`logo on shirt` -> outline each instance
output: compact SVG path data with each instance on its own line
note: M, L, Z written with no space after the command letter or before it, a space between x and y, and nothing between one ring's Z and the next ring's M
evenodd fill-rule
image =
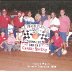
M8 18L5 19L8 20Z

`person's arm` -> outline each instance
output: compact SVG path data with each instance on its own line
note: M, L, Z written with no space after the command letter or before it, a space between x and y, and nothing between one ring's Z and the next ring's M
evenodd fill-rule
M7 42L7 38L0 44L1 45L5 42Z
M50 27L54 27L54 24L53 24L51 25L50 26Z
M50 41L51 44L55 42L54 41L52 38Z
M59 25L55 25L53 26L59 28L61 26Z
M60 26L61 25L57 25L53 24L54 25L50 25L50 27L55 27L59 28Z
M0 44L0 47L3 48L2 44Z
M62 42L61 47L58 48L54 51L57 52L59 50L63 48L63 44Z
M11 19L9 15L8 18L8 24L11 24Z
M70 24L70 20L69 17L67 21L68 25L67 32L66 34L68 35L69 34Z
M1 48L3 48L2 44L5 42L3 41L0 45Z
M62 38L60 38L61 44L61 46L54 51L56 52L61 49L63 48L63 42Z

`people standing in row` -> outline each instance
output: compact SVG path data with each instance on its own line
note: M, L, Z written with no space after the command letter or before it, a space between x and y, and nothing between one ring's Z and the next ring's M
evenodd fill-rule
M31 24L33 23L34 24L39 23L37 24L42 24L46 29L49 28L50 30L50 40L53 40L53 43L54 43L58 43L56 45L54 44L56 46L58 47L56 48L60 48L61 47L61 44L60 44L59 43L59 40L62 36L63 42L61 42L65 44L63 44L65 49L66 47L66 38L69 31L70 25L70 21L69 17L65 15L65 10L63 9L60 10L60 16L61 17L57 18L55 12L52 12L51 15L46 15L46 11L45 8L42 8L41 10L42 14L39 14L39 13L34 16L35 18L35 20L32 16L32 12L30 10L27 15L27 17L24 12L19 11L17 15L17 17L16 15L13 19L12 17L12 21L10 18L7 14L7 12L4 8L2 11L2 15L0 17L0 31L5 33L5 34L9 39L10 35L12 40L12 36L15 40L15 38L18 40L19 39L19 43L22 41L18 38L22 37L21 36L21 32L23 34L21 30L19 29L23 26L25 25L23 24L28 24L26 23ZM54 47L53 45L51 48L51 52L52 50L54 51L55 49L54 50L53 49ZM14 44L12 46L16 45L15 44L15 42L14 40ZM57 31L58 31L57 33L53 33ZM8 44L8 49L10 47ZM13 33L10 32L13 30ZM12 47L11 48L9 51L11 51ZM18 35L17 32L17 30L18 31ZM8 35L8 33L9 34L9 38ZM58 44L60 45L60 46L58 46ZM62 50L58 51L61 52L61 51ZM14 37L13 35L14 32ZM17 37L16 36L17 33ZM0 44L2 44L1 42ZM9 30L9 33L8 32ZM2 40L1 41L2 43Z

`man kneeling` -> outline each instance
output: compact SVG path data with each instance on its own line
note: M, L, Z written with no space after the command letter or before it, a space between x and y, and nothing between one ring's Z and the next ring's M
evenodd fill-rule
M62 54L62 50L61 52L63 45L63 41L61 37L59 36L59 32L57 31L55 31L54 35L51 40L50 43L50 47L51 55L54 55L54 53L58 54L56 55L60 57Z

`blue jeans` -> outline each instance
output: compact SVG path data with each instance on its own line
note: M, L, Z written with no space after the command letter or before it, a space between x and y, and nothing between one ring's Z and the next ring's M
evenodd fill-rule
M59 47L55 46L53 45L55 44L51 44L49 48L50 48L52 54L53 52L54 54L54 51ZM62 56L62 53L60 48L56 53L58 57Z
M50 31L50 37L51 39L54 35L54 33L51 29Z
M66 42L66 38L67 38L66 32L60 32L60 36L61 36L64 42Z
M7 46L5 42L3 42L2 46L5 50L7 47Z
M10 44L9 45L6 41L4 45L5 46L4 51L12 52L11 51L13 47L14 49L14 45Z
M8 28L0 28L0 31L5 33L5 34L8 38Z
M15 39L16 37L16 33L18 32L18 28L14 26L14 30L13 31Z

